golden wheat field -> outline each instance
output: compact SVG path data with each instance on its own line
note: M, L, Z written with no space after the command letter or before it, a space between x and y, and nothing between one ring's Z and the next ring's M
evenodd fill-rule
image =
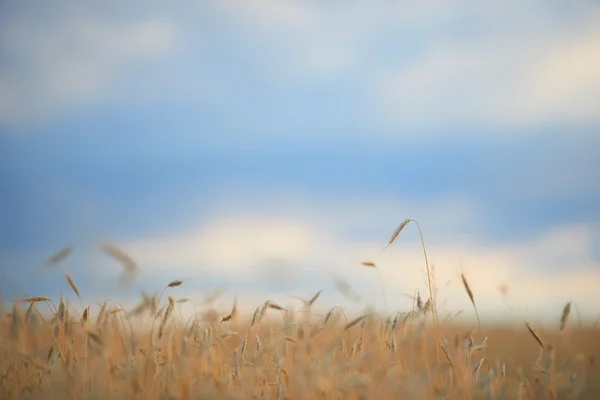
M511 327L478 325L462 326L438 317L435 299L417 297L412 308L391 316L371 312L347 317L342 308L319 308L320 292L313 294L298 309L287 309L267 298L262 304L240 306L234 298L229 309L216 309L209 304L199 306L196 313L188 318L181 313L181 305L191 300L177 297L177 288L186 282L177 280L166 284L162 292L144 296L137 307L126 309L111 301L85 305L67 298L27 297L14 302L0 323L0 398L6 399L395 399L600 399L600 333L597 325L571 319L571 303L567 303L554 324L539 330L528 320ZM105 247L107 253L121 262L127 272L137 267L131 258L115 247ZM467 279L463 274L462 284L476 314L476 302ZM76 283L68 274L66 278L76 297L81 295ZM55 263L69 254L64 251L50 259ZM393 234L390 245L398 236L408 220ZM365 263L367 267L376 268L375 263Z

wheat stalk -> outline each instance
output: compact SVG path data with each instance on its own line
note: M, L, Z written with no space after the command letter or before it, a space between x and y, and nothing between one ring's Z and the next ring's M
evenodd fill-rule
M377 268L376 264L374 262L370 261L364 261L360 264L363 266L369 268Z
M311 307L316 301L320 296L320 295L323 291L324 290L320 290L305 304L309 307Z
M236 317L237 313L237 297L236 297L233 304L232 309L228 315L222 318L221 323L230 321L232 319Z
M470 286L464 273L461 273L461 279L466 292L473 306L475 311L479 329L481 330L480 318L479 317L478 312L474 298L474 296Z
M172 298L172 297L169 296L169 305L166 310L161 324L159 328L158 336L160 340L161 339L163 335L165 326L172 311L174 306L174 302Z
M49 257L47 261L47 264L51 266L55 266L61 262L68 258L72 251L72 248L69 246L63 248Z
M51 301L51 299L47 297L39 296L37 297L29 297L24 299L24 301L33 303L38 302L47 301Z
M80 292L79 291L75 283L69 274L67 272L66 277L68 282L73 291L74 291L79 298L81 298Z
M102 251L115 260L129 273L134 273L138 271L138 267L131 257L122 250L116 246L112 244L106 242L101 244Z
M533 327L528 321L524 321L525 324L528 330L541 347L543 349L545 349L544 343L539 335Z
M402 222L394 232L388 242L385 246L381 251L382 252L386 250L390 245L394 243L400 234L408 224L412 221L414 220L407 218Z
M343 330L345 331L351 328L362 321L366 316L367 315L362 315L364 316L360 316L354 319L350 322L345 325Z
M561 316L560 325L560 331L563 331L566 327L569 317L571 309L571 302L569 302L564 306L563 311Z
M434 297L431 274L424 240L420 224L415 220L408 218L406 218L394 232L386 245L381 252L387 249L392 244L393 244L403 230L410 222L414 222L418 229L425 261L430 298L432 299L433 304L432 321L436 343L440 341L438 323L439 325L437 306ZM439 365L439 351L438 346L435 345L437 362Z

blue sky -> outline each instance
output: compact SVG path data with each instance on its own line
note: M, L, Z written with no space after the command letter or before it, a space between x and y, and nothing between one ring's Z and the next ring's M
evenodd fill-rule
M343 302L330 280L341 275L370 303L382 308L377 280L359 266L361 260L377 258L385 279L390 308L406 308L411 302L397 293L424 290L416 231L410 229L391 252L377 256L396 226L407 216L419 220L451 310L468 306L455 277L462 267L468 274L485 310L496 316L508 310L496 287L505 281L511 288L511 305L537 316L560 313L556 306L573 299L591 316L598 312L584 303L599 300L595 285L600 283L600 186L598 182L600 135L600 7L595 2L506 2L482 5L397 2L335 3L262 0L257 2L201 3L183 1L167 7L159 2L105 2L96 6L77 2L3 2L0 17L0 248L4 272L32 294L57 296L68 289L62 273L69 271L91 300L115 295L126 301L138 295L140 286L151 291L174 279L189 278L188 295L227 286L224 302L238 292L257 302L267 296L304 295L327 289L330 303ZM115 289L120 269L97 252L97 242L106 239L118 244L139 262L144 272L131 290ZM74 257L55 270L43 269L44 259L65 245L75 245ZM10 299L21 294L9 283L2 281L3 297Z

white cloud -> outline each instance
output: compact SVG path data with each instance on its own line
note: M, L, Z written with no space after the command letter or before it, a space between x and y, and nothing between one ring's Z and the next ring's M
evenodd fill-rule
M397 133L399 128L407 135L443 130L456 136L457 132L446 128L527 128L552 125L557 123L575 125L600 123L600 60L596 49L600 47L600 10L596 7L578 8L568 17L544 3L532 3L526 8L519 2L468 8L459 2L449 5L400 3L383 7L373 3L342 8L311 2L282 2L264 1L248 6L229 3L225 9L228 16L248 27L246 33L271 80L284 85L291 82L301 85L323 78L341 80L349 87L372 88L361 93L361 123ZM461 34L457 26L462 26L473 31L469 34ZM407 39L414 37L414 50Z
M204 270L212 270L229 274L252 273L252 268L259 263L276 258L300 259L316 251L323 239L320 235L297 221L271 220L249 216L245 218L224 218L210 223L195 232L171 237L146 240L128 245L131 252L145 265L149 268L168 265L183 265Z
M470 127L494 127L527 128L555 124L600 123L600 57L595 49L600 48L600 12L595 11L581 21L583 26L575 30L546 28L540 33L521 29L522 35L506 32L482 38L473 37L467 40L441 40L433 44L417 59L389 71L376 79L374 97L383 100L382 115L389 122L399 127L418 129L438 129L449 126Z
M461 199L449 197L435 201L414 203L392 199L365 198L324 203L316 203L296 192L275 191L258 196L250 191L236 191L224 194L216 207L207 209L210 219L197 224L197 228L163 237L151 238L130 243L126 246L141 263L149 268L175 264L193 268L200 268L235 274L253 274L256 265L269 260L284 259L307 265L319 263L333 267L359 263L363 258L377 253L399 223L408 216L418 219L421 224L426 224L425 237L434 239L450 233L460 236L484 220L477 208ZM405 243L416 243L419 239L414 229L403 234ZM372 238L374 229L378 233L376 242L364 241L365 237Z
M540 118L549 118L554 115L561 122L566 122L570 119L599 122L600 118L600 54L597 50L600 46L600 27L591 32L587 32L578 37L569 37L561 39L554 43L537 63L533 65L525 79L525 87L522 93L527 95L526 100L532 114ZM600 26L600 14L595 21L595 26Z
M428 2L368 3L346 7L328 3L263 0L256 2L226 2L211 6L186 3L177 9L141 8L140 18L127 19L124 15L92 15L88 12L55 14L41 25L34 19L3 29L4 57L23 60L26 68L0 70L3 93L0 102L1 120L27 120L96 103L101 99L119 103L132 92L144 91L132 100L133 104L143 103L150 98L173 97L182 103L198 101L198 95L213 96L243 103L249 101L246 84L254 80L271 88L275 94L332 81L342 90L349 105L348 115L328 115L331 121L341 118L370 133L393 132L420 138L423 132L443 131L455 137L458 127L462 133L480 128L529 128L556 124L583 125L600 123L600 61L596 50L600 45L600 11L597 6L573 7L568 14L540 1L524 5L518 2L467 7L459 1L442 5ZM139 88L131 82L132 71L149 61L158 69ZM190 23L189 15L211 19L212 24ZM314 104L307 104L307 113L316 112L320 100L315 98ZM183 51L174 58L165 57L177 46ZM218 69L218 63L238 63L239 76L230 64ZM198 69L185 69L192 61ZM263 115L259 124L273 116ZM204 64L216 63L204 71ZM514 129L523 133L531 129Z
M67 13L50 23L37 25L39 21L31 20L21 24L13 24L6 28L2 47L5 57L10 57L16 65L0 70L0 81L4 83L6 94L0 104L0 121L21 122L34 120L76 108L89 103L93 103L111 94L114 87L123 84L123 79L128 77L132 68L148 61L159 59L171 51L175 44L175 30L167 20L151 18L125 22L118 22L85 13Z
M246 282L247 288L233 288L256 296L268 275L281 268L281 279L294 290L290 295L309 292L316 287L327 288L331 296L325 302L346 301L336 293L331 279L341 275L369 303L382 307L379 282L375 270L360 267L361 261L372 260L377 263L382 274L389 307L403 309L411 304L402 293L412 293L418 288L423 296L428 296L423 257L415 227L407 227L395 244L383 254L379 253L398 221L388 221L388 227L380 235L356 236L347 234L353 218L369 232L373 223L360 217L369 214L367 203L360 205L339 204L301 209L288 207L286 212L258 212L243 208L213 214L213 219L192 232L163 237L136 240L125 244L125 248L148 270L184 265L205 278L217 275L223 280L229 275L232 280ZM426 243L430 264L435 265L435 273L442 311L471 308L460 282L459 274L464 269L473 289L482 314L498 315L509 311L499 291L500 284L508 284L511 305L519 310L524 303L532 317L553 315L557 307L567 301L575 301L587 316L594 311L586 305L597 303L600 299L596 286L600 278L600 264L592 258L593 232L582 226L559 227L518 242L498 245L481 242L475 235L427 235L433 226L421 222L426 235ZM458 223L450 210L439 203L423 207L420 211L429 215L441 225ZM478 215L474 211L464 220L469 222L466 231L477 232L474 220ZM389 208L381 208L386 202L372 201L381 213L389 212ZM276 268L260 268L276 260ZM266 297L271 289L264 289Z
M289 30L305 29L313 25L318 17L318 7L308 2L278 1L274 0L260 0L252 3L244 2L225 2L218 5L223 11L234 17L241 22L251 23L254 26L263 26L268 25L269 29L277 28Z
M241 32L240 46L247 46L260 61L262 69L272 82L285 86L291 83L299 84L317 78L330 77L347 69L356 61L355 47L361 33L367 33L362 24L357 24L351 28L347 25L354 15L343 9L332 9L315 2L299 2L263 0L252 3L235 2L231 3L220 3L218 7L226 21L234 22L231 28Z

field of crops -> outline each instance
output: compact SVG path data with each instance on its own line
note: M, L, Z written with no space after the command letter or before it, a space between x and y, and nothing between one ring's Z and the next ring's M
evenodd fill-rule
M597 325L572 318L570 303L556 313L561 318L539 330L525 319L519 326L456 325L451 318L439 319L434 301L415 298L413 308L390 316L372 312L348 317L340 307L322 309L319 291L295 309L289 309L269 300L251 307L241 307L233 297L230 309L216 309L206 302L189 318L182 315L181 306L191 300L176 296L183 281L166 283L163 292L144 296L137 307L126 309L110 301L83 305L76 282L67 274L66 278L73 291L68 298L27 297L12 303L0 328L0 399L130 399L386 399L600 399L600 337ZM466 278L463 274L464 294L471 299L474 314L477 306ZM128 258L114 250L112 254L127 266Z

